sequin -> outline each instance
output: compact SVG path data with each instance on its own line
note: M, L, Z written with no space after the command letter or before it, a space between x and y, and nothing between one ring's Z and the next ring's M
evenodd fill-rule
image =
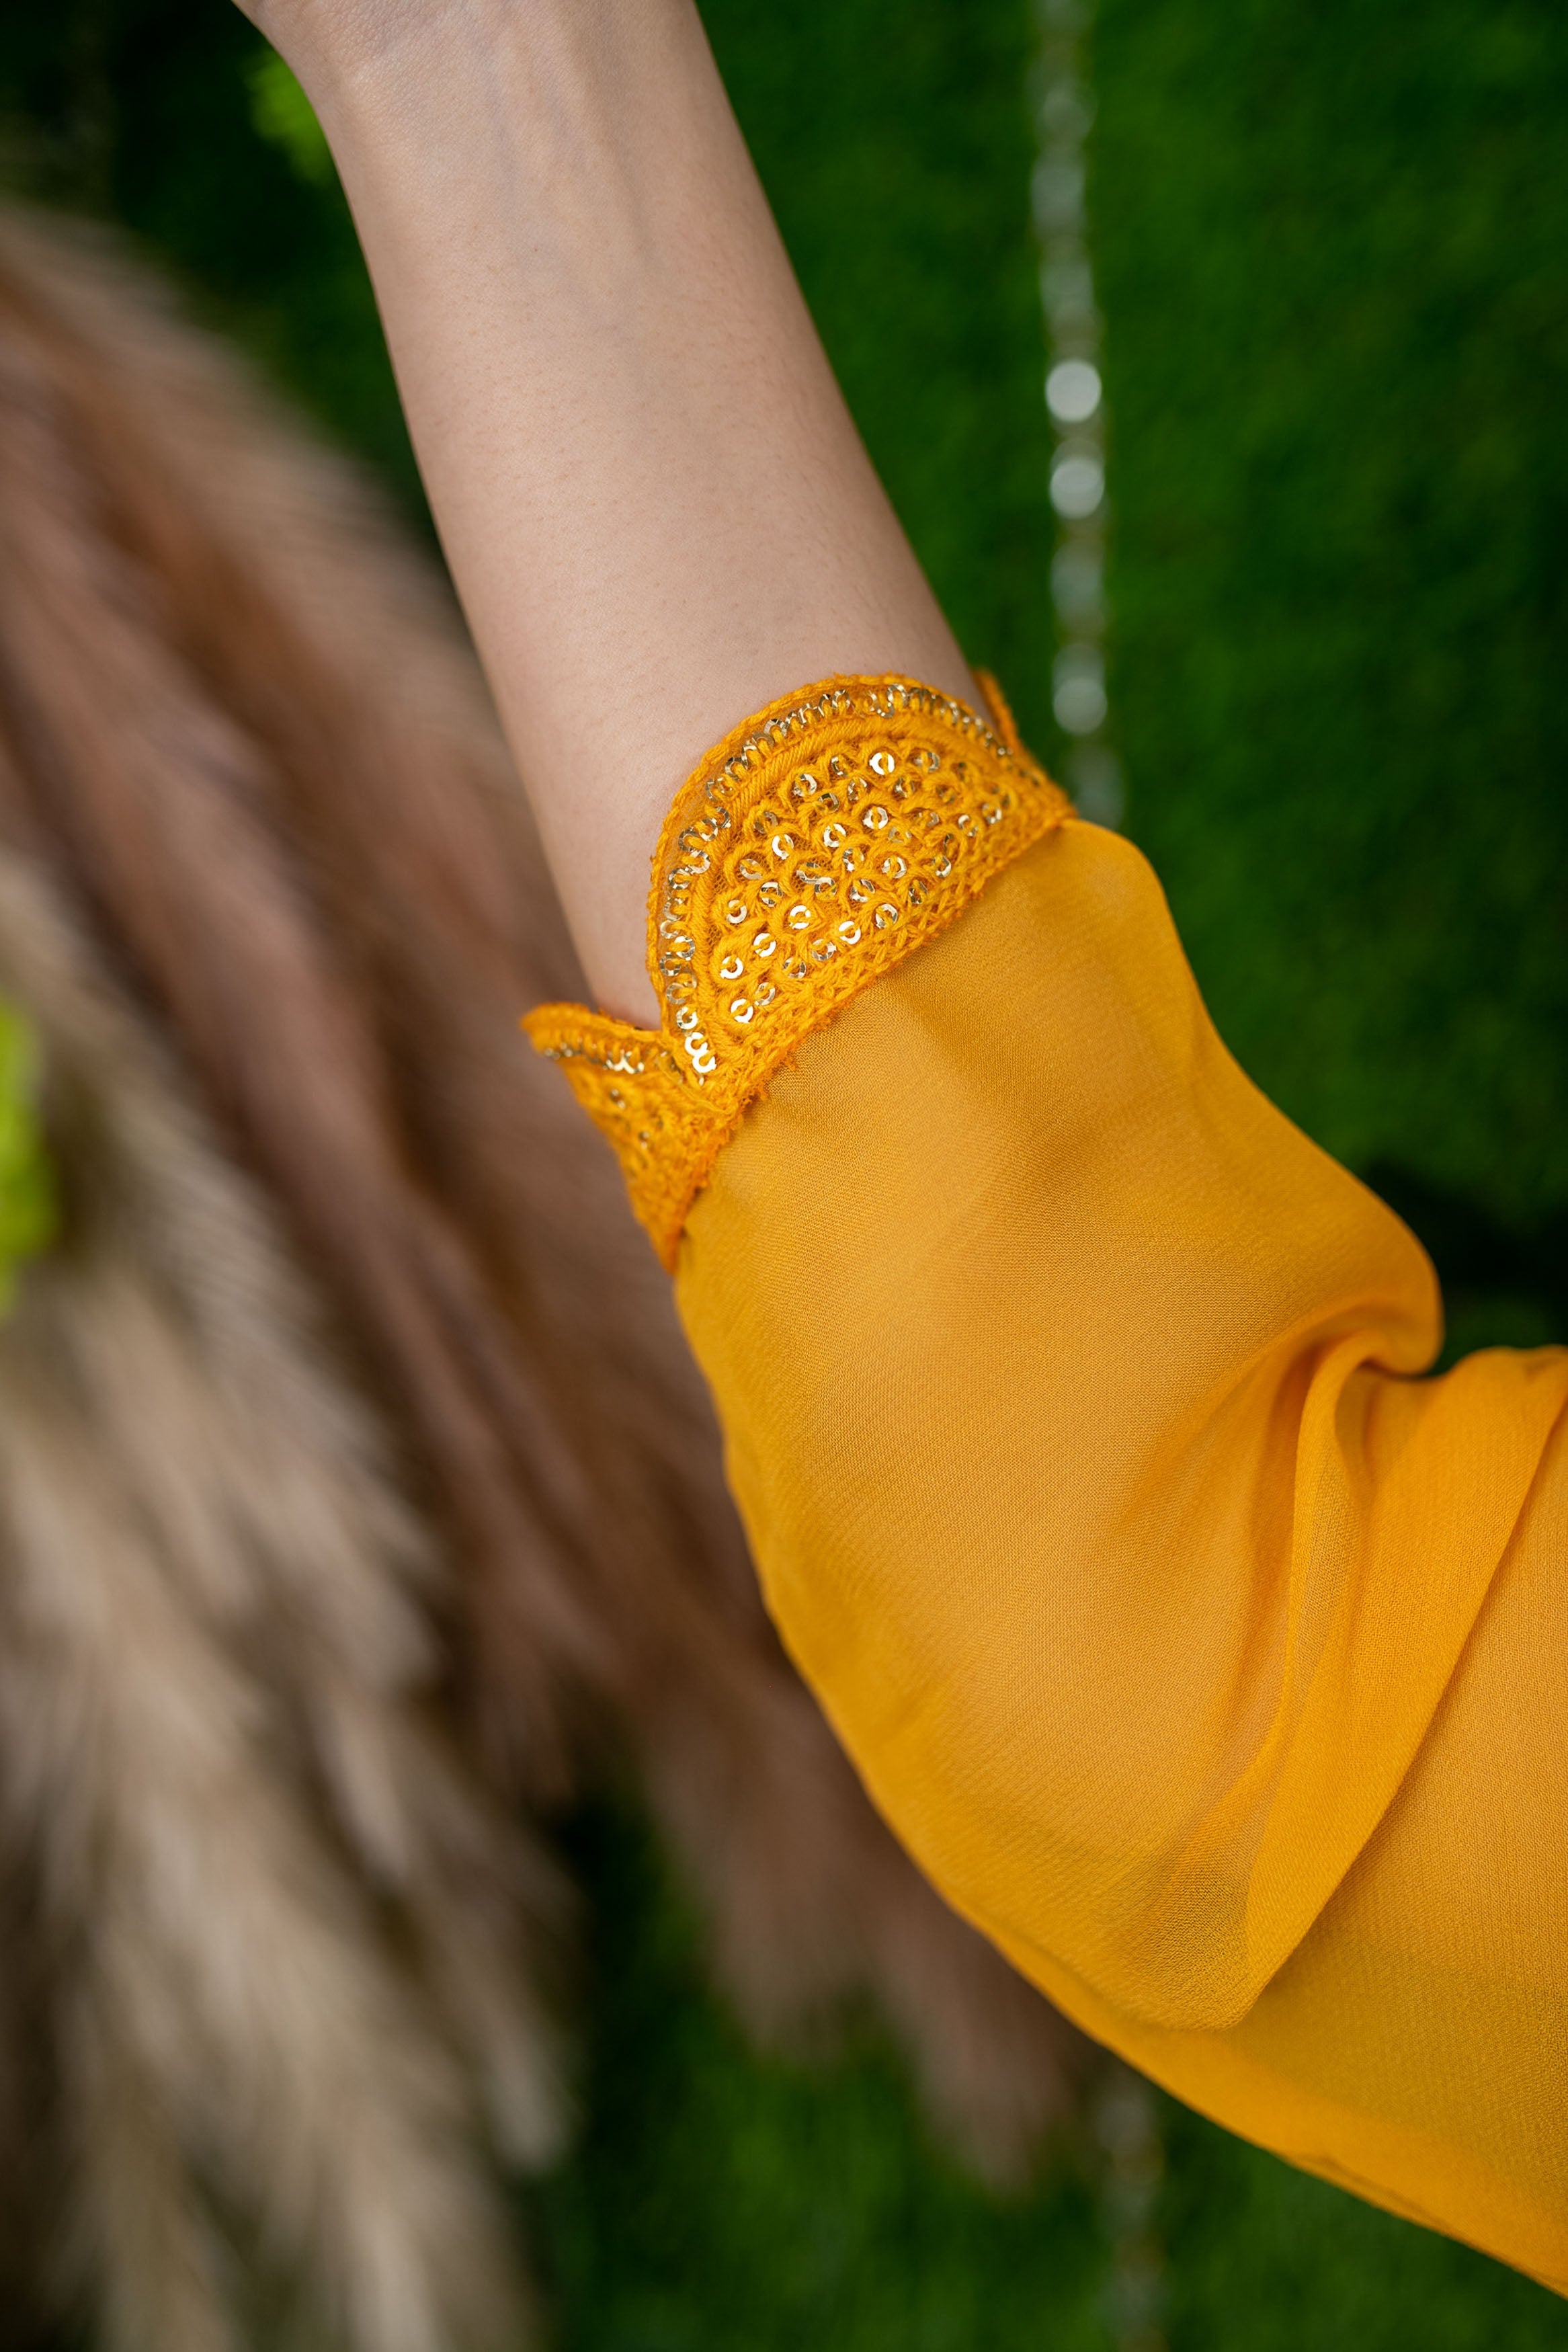
M1011 736L1002 740L981 717L936 691L903 679L839 680L781 699L736 731L682 788L655 858L653 972L665 1027L651 1034L572 1006L541 1007L526 1024L538 1047L557 1061L619 1151L636 1208L669 1264L691 1199L747 1105L812 1027L952 918L999 869L1068 813L1065 801ZM723 993L745 976L747 952L765 967L747 993ZM746 947L718 943L761 917ZM883 801L867 779L883 780Z

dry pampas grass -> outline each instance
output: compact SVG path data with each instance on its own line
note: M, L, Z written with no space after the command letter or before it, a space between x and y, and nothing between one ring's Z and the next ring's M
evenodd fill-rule
M34 2146L50 2147L52 2179L30 2186L58 2220L56 2264L97 2283L110 2343L161 2352L243 2341L226 2275L239 2261L298 2279L338 2341L414 2352L500 2340L516 2310L502 2236L475 2153L486 2103L504 2146L525 2161L552 2147L559 2108L549 2050L530 1995L530 1923L559 1908L551 1871L484 1798L420 1707L434 1663L424 1613L438 1581L428 1537L398 1496L382 1431L335 1368L316 1312L253 1185L216 1152L141 1022L110 996L37 878L0 855L0 993L30 1008L47 1060L48 1129L64 1192L65 1238L27 1276L0 1334L0 1834L16 1910L26 1896L46 1958L29 1997L52 2081L34 2086Z
M723 1480L709 1410L608 1153L515 1029L519 1009L581 988L521 798L447 602L350 469L307 443L123 261L75 236L11 217L0 225L0 839L79 940L0 982L27 1005L51 973L129 1037L122 1078L85 1047L98 1113L52 1137L68 1187L113 1228L121 1287L68 1289L80 1235L29 1276L24 1314L57 1317L41 1362L72 1368L15 1411L61 1414L49 1444L0 1437L1 1510L81 1515L53 1553L67 1613L125 1612L76 1699L64 1653L7 1664L1 1768L16 1847L72 1920L82 1994L61 2074L136 2082L94 2159L98 2276L111 2308L144 2293L107 2216L143 2196L141 2245L195 2229L186 2161L280 2262L334 2287L347 2342L367 2348L420 2343L385 2314L378 2244L396 2242L406 2284L390 2301L429 2314L438 2339L455 2258L394 2203L425 2195L484 2228L460 2144L462 2032L478 2077L538 2129L549 2071L517 1966L508 2007L498 1954L528 1915L538 1866L498 1832L450 1754L433 1778L451 1822L410 1811L418 1654L438 1627L445 1700L493 1785L538 1811L630 1763L708 1916L716 1973L756 2029L777 2034L868 1990L899 2026L936 2119L982 2164L1013 2168L1062 2101L1073 2045L1054 2014L933 1895L873 1814L768 1627ZM220 1740L238 1818L270 1823L252 1863L205 1874L212 1825L174 1769L125 1774L116 1817L152 1877L122 1899L107 1847L78 1832L106 1759L52 1727L70 1704L108 1739L141 1716ZM358 2209L299 2186L351 2113L313 2089L336 2033L339 2065L408 2175L354 2174ZM220 1306L236 1351L294 1366L295 1402L247 1446L197 1361ZM271 2063L265 2087L220 2033L250 1904L270 1904L281 1992L253 2028ZM141 1174L136 1246L149 1267L134 1310L121 1146L140 1097L204 1177ZM186 2112L192 2059L159 2024L185 2004L181 1968L217 2002L202 2079L242 2069L211 2134ZM93 2053L120 2006L99 1990L104 1967L126 1972L148 2014L102 2063ZM246 1240L230 1252L217 1210L177 1232L181 1184L225 1203ZM318 1517L267 1516L266 1489L301 1498L319 1478ZM65 1097L66 1030L35 1006ZM132 1379L122 1311L162 1369ZM200 2330L138 2336L128 2320L119 2340L182 2352ZM118 1013L85 976L84 955L113 979ZM357 1738L379 1757L362 1811ZM165 1482L150 1455L166 1446L186 1470Z

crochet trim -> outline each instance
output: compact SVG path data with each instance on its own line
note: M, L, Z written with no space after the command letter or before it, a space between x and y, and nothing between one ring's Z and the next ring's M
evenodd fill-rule
M1006 866L1071 813L1071 803L1022 747L995 682L982 677L996 728L959 701L908 678L836 677L778 700L735 730L706 758L677 794L653 856L647 962L664 1016L656 1033L569 1003L540 1006L523 1024L537 1050L560 1064L579 1099L615 1147L637 1214L672 1271L688 1209L746 1110L812 1030L948 923Z

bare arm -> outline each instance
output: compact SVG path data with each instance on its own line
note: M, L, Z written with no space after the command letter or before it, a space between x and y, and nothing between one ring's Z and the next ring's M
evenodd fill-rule
M972 698L967 667L862 446L813 331L690 0L262 0L253 11L298 73L323 121L360 226L432 505L591 982L607 1010L657 1024L643 958L650 856L674 790L710 741L775 695L836 671L904 671Z

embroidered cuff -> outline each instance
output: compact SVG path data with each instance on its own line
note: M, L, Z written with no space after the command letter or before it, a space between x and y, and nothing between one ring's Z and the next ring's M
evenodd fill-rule
M1020 745L1001 697L984 680L1000 732L960 702L906 678L837 677L777 701L734 730L703 762L676 796L655 852L649 919L649 969L664 1015L657 1034L569 1003L540 1006L523 1024L536 1048L560 1064L579 1099L616 1148L636 1212L672 1271L687 1210L748 1106L811 1030L951 920L1002 867L1071 812L1069 802Z

